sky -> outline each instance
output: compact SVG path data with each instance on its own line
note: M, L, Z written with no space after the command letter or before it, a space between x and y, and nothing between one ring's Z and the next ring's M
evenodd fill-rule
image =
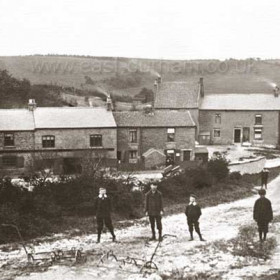
M73 0L0 0L0 56L40 54L62 54L148 58L167 59L218 59L255 57L264 58L280 58L280 0L272 0L165 0Z

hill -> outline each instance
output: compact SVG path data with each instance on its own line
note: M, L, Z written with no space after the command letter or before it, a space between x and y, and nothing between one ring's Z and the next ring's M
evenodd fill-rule
M78 89L80 95L94 95L98 92L103 95L109 92L116 95L129 99L140 92L142 88L152 89L154 80L160 73L164 81L176 81L193 80L197 81L199 77L204 76L206 93L226 93L233 92L237 93L244 92L271 92L274 84L280 83L280 60L266 60L254 59L240 60L230 59L225 61L213 60L160 60L104 57L49 55L44 56L40 55L35 55L31 56L0 57L0 69L7 69L12 76L19 79L26 79L30 81L32 85L37 84Z

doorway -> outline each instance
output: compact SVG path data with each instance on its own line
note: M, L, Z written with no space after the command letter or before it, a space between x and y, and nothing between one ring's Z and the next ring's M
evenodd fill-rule
M243 127L243 142L249 142L250 140L250 128L248 127Z
M189 161L190 159L190 157L191 151L187 150L184 150L183 153L183 161Z
M235 128L234 131L234 143L241 143L241 128Z

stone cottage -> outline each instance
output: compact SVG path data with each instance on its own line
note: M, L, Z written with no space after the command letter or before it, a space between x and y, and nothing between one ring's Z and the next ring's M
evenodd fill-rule
M0 169L6 173L23 173L41 164L45 168L52 168L57 173L73 173L78 172L81 167L81 160L86 158L106 161L106 165L111 166L115 166L117 161L117 127L112 112L104 108L82 107L56 107L37 108L35 102L31 100L28 109L0 109Z
M194 152L196 125L189 111L171 110L153 110L150 106L143 111L133 111L113 112L118 129L117 134L117 145L118 149L117 154L119 162L123 166L135 166L146 168L150 168L161 165L165 165L166 156L171 158L174 163L177 163L190 160L194 158Z
M277 146L280 142L279 136L280 114L280 99L277 93L273 94L265 93L235 93L231 94L209 94L200 99L199 118L200 129L199 134L199 140L200 144L235 144L247 142L256 145L270 145Z

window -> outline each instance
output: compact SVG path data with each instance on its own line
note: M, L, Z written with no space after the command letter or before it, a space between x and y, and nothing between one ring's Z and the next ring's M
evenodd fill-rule
M137 130L135 129L131 130L129 130L129 142L132 143L137 143Z
M55 147L55 136L47 135L49 136L42 136L42 147L44 148L48 148Z
M258 114L256 115L255 116L255 125L262 125L262 115Z
M254 136L255 140L262 140L262 128L255 128L254 131Z
M220 113L216 113L215 116L215 122L216 124L220 124L221 122L221 114Z
M4 136L4 146L14 146L14 134L12 133L5 133Z
M168 128L167 131L167 142L174 142L175 140L175 129L173 128Z
M15 167L17 164L17 157L15 156L3 156L2 159L3 166L8 167Z
M221 137L221 134L220 129L214 129L213 132L215 138L217 138Z
M129 151L129 163L137 163L138 152L136 151Z
M137 157L137 153L138 155L137 151L129 151L129 159L136 159Z
M90 147L101 147L102 145L102 135L98 134L94 134L96 135L90 135Z

